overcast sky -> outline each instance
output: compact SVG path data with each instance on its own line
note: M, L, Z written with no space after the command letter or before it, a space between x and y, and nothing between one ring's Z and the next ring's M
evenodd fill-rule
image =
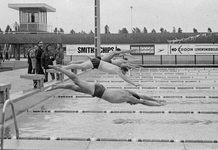
M170 32L172 32L174 26L177 30L180 26L183 32L193 32L193 28L195 28L200 32L207 32L207 28L210 27L213 32L218 32L218 0L100 0L100 8L101 12L100 16L101 20L101 33L104 33L104 28L107 24L111 33L116 33L123 28L126 28L130 32L132 22L132 27L137 27L142 30L145 26L149 32L153 29L159 32L161 27L165 29ZM64 29L65 33L69 33L72 28L74 31L79 32L82 30L87 33L91 30L94 31L94 0L1 0L0 11L0 28L4 31L7 25L11 25L11 27L16 20L19 24L19 15L18 11L7 7L9 3L45 3L55 8L57 12L52 12L48 13L48 24L51 25L53 30L56 27ZM131 13L132 15L132 21L131 19ZM132 5L132 9L130 8Z

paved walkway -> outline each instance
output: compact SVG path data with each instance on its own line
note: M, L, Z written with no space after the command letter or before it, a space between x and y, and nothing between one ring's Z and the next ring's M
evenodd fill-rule
M0 73L0 83L7 84L11 84L11 87L10 94L14 94L19 93L19 92L28 90L33 89L33 81L20 78L20 74L21 75L27 74L27 68L21 68L23 69L18 69L14 70L6 71ZM54 82L56 81L52 81L50 75L48 75L49 81L49 83Z
M27 90L33 87L33 84L31 80L27 80L19 78L21 77L19 76L27 73L27 68L22 68L24 69L18 69L9 71L5 71L0 73L0 83L7 84L11 84L11 88L10 93L12 94L23 90Z
M33 82L31 80L21 79L20 76L21 75L27 74L27 67L19 69L18 69L7 71L0 72L0 83L7 84L11 84L11 88L10 93L13 94L24 90L28 90L33 88ZM25 58L21 58L20 61L25 61L26 63L27 59ZM49 74L48 77L49 82L51 82L51 78ZM11 60L5 62L15 61L15 59L9 59ZM65 60L68 61L69 61L69 58L66 56Z

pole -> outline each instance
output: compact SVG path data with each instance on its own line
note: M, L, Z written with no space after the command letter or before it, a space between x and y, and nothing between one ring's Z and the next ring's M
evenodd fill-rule
M133 7L131 5L130 9L131 7L131 34L133 32L132 27L132 9Z
M100 42L101 44L100 35L100 0L95 0L95 35L94 39L95 49L95 57L100 57Z

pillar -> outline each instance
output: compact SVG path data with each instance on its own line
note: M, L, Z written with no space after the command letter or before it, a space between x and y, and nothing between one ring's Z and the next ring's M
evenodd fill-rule
M18 43L15 48L15 60L20 60L20 45Z
M95 57L100 57L100 46L101 42L100 31L100 0L95 0L95 21L94 19L95 23L95 35L94 39L95 49Z

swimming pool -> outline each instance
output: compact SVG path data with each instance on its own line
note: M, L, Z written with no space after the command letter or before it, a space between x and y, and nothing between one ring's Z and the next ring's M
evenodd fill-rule
M218 140L218 134L217 130L218 122L218 108L217 81L218 69L198 68L182 69L171 68L167 69L155 68L149 69L133 70L129 74L133 81L141 84L141 87L136 88L124 82L117 75L110 75L99 72L96 73L90 72L80 76L90 82L98 82L103 84L108 88L125 88L157 98L164 99L169 103L165 106L161 107L151 107L140 105L130 105L125 103L121 104L111 104L103 100L85 95L66 90L37 106L20 115L18 120L18 124L21 137L58 137L91 138L103 138L126 139L162 139L185 140ZM6 128L7 136L13 137L15 133L13 125L11 125Z

